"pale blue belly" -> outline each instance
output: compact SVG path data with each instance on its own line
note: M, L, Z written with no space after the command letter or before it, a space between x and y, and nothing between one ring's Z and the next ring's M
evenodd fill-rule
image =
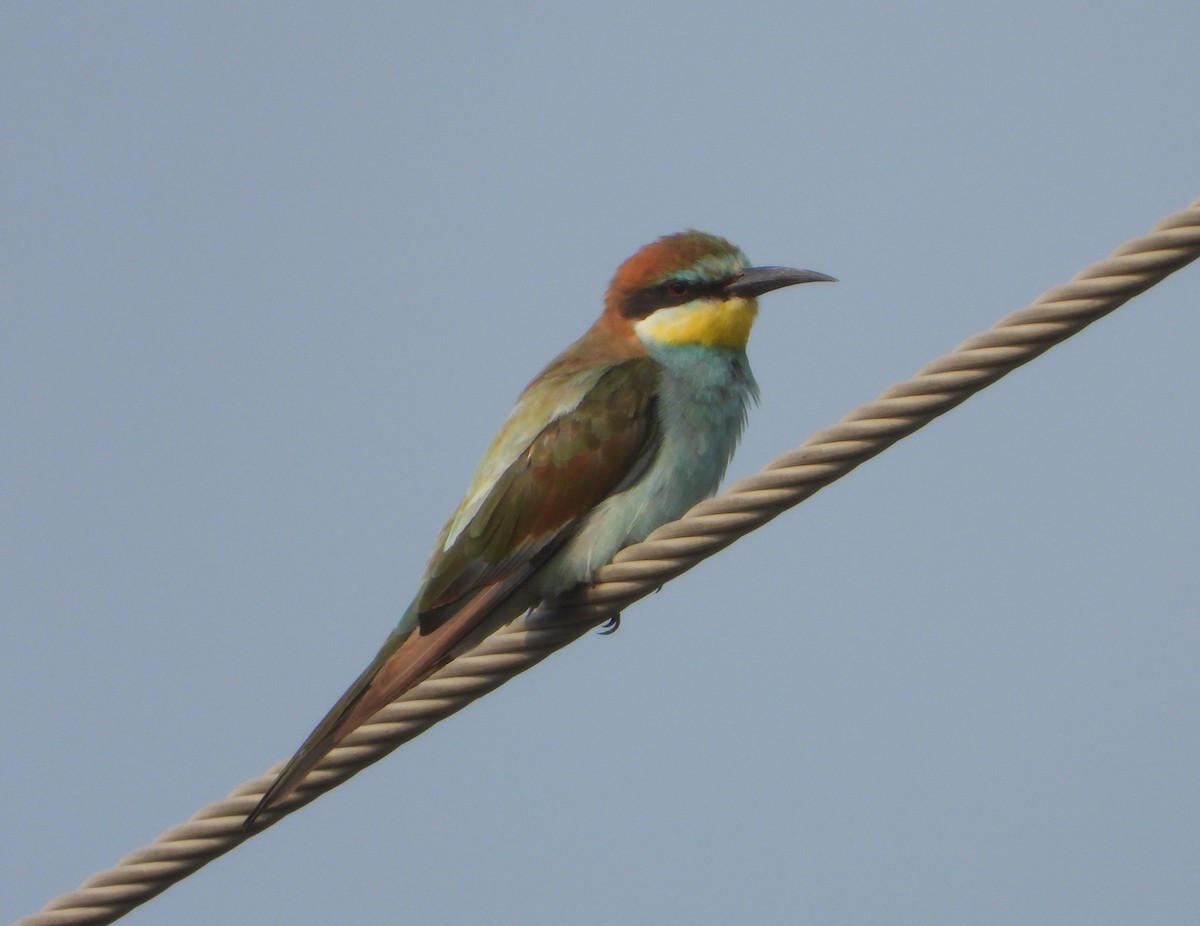
M658 405L662 441L657 457L637 483L603 501L584 521L577 533L546 567L538 583L542 597L550 597L579 582L587 581L623 547L642 540L657 527L682 515L696 503L713 494L720 483L744 426L748 404L756 398L757 390L744 353L685 347L655 349L652 354L663 366Z

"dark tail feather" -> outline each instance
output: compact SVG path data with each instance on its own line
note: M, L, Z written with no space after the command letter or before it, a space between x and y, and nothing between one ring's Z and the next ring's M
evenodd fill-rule
M366 702L366 696L372 682L388 659L391 642L390 638L372 662L346 691L306 739L268 788L259 802L242 823L244 829L250 829L262 813L287 796L328 753L350 732L345 723L354 712Z
M517 583L507 581L486 587L458 611L425 634L418 629L394 632L368 667L355 681L307 738L243 822L243 829L250 829L262 813L289 795L321 760L347 736L384 707L437 669L475 629L484 629L488 634L498 626L497 617L503 623L525 610L529 604L500 608L512 594ZM401 628L411 622L402 619Z

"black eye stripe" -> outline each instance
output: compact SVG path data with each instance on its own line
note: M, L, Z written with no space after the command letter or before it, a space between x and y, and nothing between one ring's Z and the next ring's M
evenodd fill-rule
M651 287L629 294L622 306L622 316L638 319L647 317L658 309L682 304L697 299L719 294L730 280L723 280L700 283L678 278L671 278Z

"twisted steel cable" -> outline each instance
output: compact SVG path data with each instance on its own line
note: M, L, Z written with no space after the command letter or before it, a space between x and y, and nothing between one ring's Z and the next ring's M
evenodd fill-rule
M42 911L18 921L17 926L56 926L110 923L219 856L583 634L619 613L622 609L812 494L1013 370L1102 317L1200 255L1200 201L1167 217L1151 230L994 325L843 418L716 497L699 504L679 520L659 528L647 540L623 550L588 587L509 624L380 711L323 759L291 796L266 813L251 831L241 825L283 763L236 788L233 792L69 892L52 900Z

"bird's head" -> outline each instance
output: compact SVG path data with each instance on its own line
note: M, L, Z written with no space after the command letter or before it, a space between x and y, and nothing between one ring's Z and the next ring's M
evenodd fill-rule
M836 282L832 277L816 272L782 267L749 267L743 251L721 237L693 230L661 238L638 251L619 267L605 298L605 314L611 322L630 329L644 343L744 350L757 312L757 297L774 289L805 282L823 281Z

